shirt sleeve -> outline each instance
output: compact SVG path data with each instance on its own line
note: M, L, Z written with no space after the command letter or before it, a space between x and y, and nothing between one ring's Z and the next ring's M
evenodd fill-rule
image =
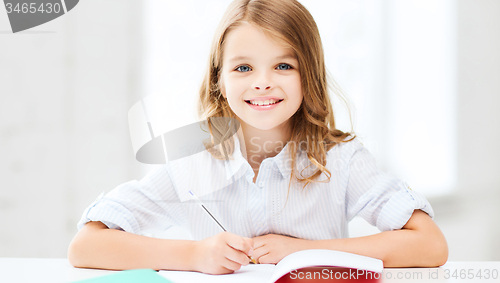
M410 188L407 183L397 178L391 174L384 172L377 168L376 162L374 156L355 138L346 153L350 156L347 168L348 172L348 180L346 190L346 210L348 222L357 215L363 218L372 225L377 227L382 231L401 229L407 222L415 209L420 209L427 213L433 219L434 213L430 204L424 197Z
M107 194L99 198L85 210L77 226L80 230L88 221L100 221L106 225L109 229L117 229L136 234L162 232L174 225L182 225L184 216L181 205L170 178L169 177L167 164L155 168L139 181L134 180L120 185L112 190Z

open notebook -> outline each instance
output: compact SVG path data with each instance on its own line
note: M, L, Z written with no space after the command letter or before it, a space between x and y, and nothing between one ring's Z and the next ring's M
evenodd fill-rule
M312 250L305 250L293 253L282 259L277 265L269 264L251 264L243 267L232 274L218 275L210 275L197 272L171 271L160 271L160 275L174 282L182 283L183 282L216 282L220 283L229 282L233 283L242 282L267 282L271 283L275 282L287 273L303 268L319 266L323 267L341 267L379 273L383 272L383 263L381 260L349 253L331 250L314 249Z

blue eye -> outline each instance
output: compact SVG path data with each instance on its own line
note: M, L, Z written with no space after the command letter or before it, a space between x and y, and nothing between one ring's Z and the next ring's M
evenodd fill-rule
M277 68L280 70L288 70L293 68L288 64L284 63L280 63L282 64L279 64Z
M246 65L243 65L238 67L234 70L236 70L240 72L247 72L251 70L250 67Z

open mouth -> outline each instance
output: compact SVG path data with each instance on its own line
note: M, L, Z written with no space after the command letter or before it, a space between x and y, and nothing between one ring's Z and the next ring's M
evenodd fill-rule
M273 100L259 101L257 101L245 100L246 103L253 106L268 106L277 104L282 102L284 99L275 100L271 99Z

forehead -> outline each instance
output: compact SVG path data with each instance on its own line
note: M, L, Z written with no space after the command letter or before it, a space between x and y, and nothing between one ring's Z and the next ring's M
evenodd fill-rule
M295 59L296 57L295 53L289 44L272 36L268 33L265 32L260 28L248 23L244 23L240 26L238 26L228 32L224 41L224 47L223 61L231 61L239 59L262 59L279 58L283 59L287 58L291 59Z

